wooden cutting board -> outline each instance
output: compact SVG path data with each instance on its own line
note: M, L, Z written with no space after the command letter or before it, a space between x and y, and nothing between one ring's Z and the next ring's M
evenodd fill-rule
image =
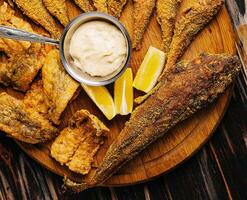
M183 162L189 158L207 141L214 131L222 118L227 107L231 94L231 87L217 101L205 109L199 112L191 118L178 125L133 160L127 164L117 173L104 184L108 186L117 186L142 182L167 172ZM216 53L228 53L235 54L234 35L230 20L225 6L216 18L200 33L184 55L183 59L191 59L199 54L203 52ZM83 90L76 100L71 103L66 109L62 117L62 123L60 129L66 126L68 120L73 113L80 109L87 109L98 117L111 129L107 140L96 156L95 167L99 164L103 158L109 146L120 132L129 116L117 116L113 121L107 121L106 119L89 98ZM71 172L65 167L59 165L56 161L51 158L49 149L52 142L46 144L30 145L22 143L18 143L23 150L35 160L53 172L62 176L66 176L75 181L81 181L83 177L77 174ZM155 13L145 34L142 48L139 52L134 51L133 54L130 67L132 68L135 75L140 65L149 46L151 45L157 48L161 48L161 31L156 19L156 13ZM125 26L126 26L131 36L133 31L132 25L133 21L132 17L133 11L132 1L129 1L122 15L121 20ZM73 4L68 1L69 14L71 19L80 13L80 10ZM184 0L180 10L182 10L198 0ZM136 91L135 92L136 97L141 94ZM112 92L112 85L108 87Z

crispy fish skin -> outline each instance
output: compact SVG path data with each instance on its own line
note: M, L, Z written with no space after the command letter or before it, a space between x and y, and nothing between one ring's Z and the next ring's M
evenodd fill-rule
M60 134L53 143L51 147L51 156L59 162L60 164L68 166L70 170L84 175L88 173L91 168L94 156L104 141L106 135L109 130L98 118L91 114L86 110L81 110L76 112L70 121L69 126L62 130Z
M39 24L44 28L55 38L60 38L62 31L57 25L55 21L43 4L42 0L13 0L16 4L24 13L26 15Z
M107 5L108 13L113 16L117 18L120 18L120 16L125 5L126 5L127 1L128 0L108 0Z
M91 1L92 0L74 0L74 1L84 12L88 12L93 11L96 9L92 6Z
M8 137L12 137L18 140L29 143L34 144L44 142L51 139L55 137L57 133L57 129L50 124L48 120L47 120L42 116L37 113L38 112L28 110L25 106L22 101L15 98L11 96L4 92L0 94L0 130L6 132Z
M212 0L202 3L198 3L196 4L184 11L182 15L178 20L175 25L175 29L173 38L170 46L170 50L168 54L167 63L165 69L165 70L171 68L178 60L184 53L187 48L200 30L202 30L214 17L219 11L222 7L224 3L224 0Z
M43 0L43 3L44 5L50 13L54 16L60 21L62 25L66 26L69 22L69 18L67 9L65 0Z
M107 4L108 0L93 0L95 8L97 9L97 11L105 13L108 13L107 6Z
M163 39L162 47L164 51L164 52L168 52L172 39L174 33L175 23L176 18L180 3L181 3L181 0L157 0L157 6L156 4L157 10L157 18L159 23L161 27L162 35L162 41Z
M163 75L160 87L142 104L136 108L132 114L130 119L126 124L124 128L109 148L102 162L94 175L87 183L77 184L68 181L67 183L73 190L78 191L97 185L105 181L113 174L124 164L133 158L149 145L159 138L166 134L175 125L189 117L200 109L206 106L217 98L236 77L240 69L240 62L237 56L232 56L223 54L219 55L202 54L190 62L181 62L177 64Z
M67 74L62 65L60 61L59 52L60 51L56 49L52 49L47 55L45 59L44 64L42 68L42 78L44 91L46 94L49 100L49 106L50 106L48 114L50 118L55 124L59 124L60 122L60 117L62 113L73 96L76 92L79 86L79 83L74 80Z
M134 6L134 23L133 42L133 48L137 49L138 51L141 47L141 42L143 38L144 33L149 23L153 12L155 7L156 0L148 0L150 1L144 0L133 0Z

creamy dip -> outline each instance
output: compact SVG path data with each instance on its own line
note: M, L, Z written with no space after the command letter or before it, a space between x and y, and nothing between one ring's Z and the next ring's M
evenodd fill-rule
M116 71L120 67L122 66L126 59L127 51L127 45L124 36L120 30L115 26L110 23L102 21L91 21L83 24L76 30L71 39L70 46L70 54L76 67L89 74L92 76L106 76Z

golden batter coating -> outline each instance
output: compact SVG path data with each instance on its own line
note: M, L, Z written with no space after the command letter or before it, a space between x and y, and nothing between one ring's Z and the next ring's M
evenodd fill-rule
M50 13L54 16L60 21L62 25L66 26L69 22L68 10L67 9L65 0L43 0L43 3L44 5Z
M74 0L74 1L84 12L88 12L96 10L95 9L92 4L91 0Z
M222 7L224 3L224 0L209 0L203 3L198 3L185 10L181 16L178 20L175 25L175 29L173 38L170 46L170 50L168 54L167 63L165 69L165 71L173 66L184 53L195 37L199 31L201 31L215 16Z
M62 34L62 29L58 27L57 23L55 21L43 4L42 0L13 0L17 5L23 12L26 15L39 24L44 28L55 38L60 38L61 32Z
M12 137L18 140L25 142L34 144L44 142L51 139L55 137L57 133L57 129L50 124L48 120L34 110L30 111L21 100L19 100L11 96L4 92L0 94L0 130L6 132L7 136Z
M52 121L56 124L60 124L60 117L62 113L65 109L67 105L72 98L76 91L79 86L79 83L72 79L67 73L62 65L60 61L59 52L60 51L56 49L52 49L47 55L45 59L44 65L42 69L42 75L43 87L46 94L48 98L50 103L49 116Z
M127 0L108 0L107 5L108 9L108 13L113 16L117 18L120 18L122 11L127 2Z
M149 145L164 135L173 127L180 122L191 116L199 110L215 100L220 94L224 92L227 87L236 77L241 67L240 61L237 56L225 55L213 55L203 54L189 62L182 62L177 64L163 75L160 86L144 103L137 107L121 132L111 145L108 150L103 160L93 176L86 183L77 184L70 181L66 182L69 187L77 192L100 184L106 180L120 168L120 167L133 158Z
M108 0L93 0L95 8L97 9L97 11L105 13L108 13L107 6L107 4Z
M156 0L133 0L134 4L134 23L133 42L133 48L136 48L138 51L141 47L141 43L146 29L149 23L153 12L155 7Z
M88 173L91 168L94 156L104 141L104 138L109 130L98 118L92 115L86 110L77 111L70 121L69 126L62 130L60 134L52 145L51 148L51 156L57 160L60 164L68 166L70 170L84 175Z
M175 25L176 17L179 7L181 0L157 0L157 6L156 4L157 10L157 18L159 23L161 27L162 35L162 41L163 39L162 47L164 51L164 52L168 52L172 39L174 33L174 29Z

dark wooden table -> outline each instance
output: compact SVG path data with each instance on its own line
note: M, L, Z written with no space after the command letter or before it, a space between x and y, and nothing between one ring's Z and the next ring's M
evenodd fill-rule
M155 199L190 199L234 199L247 200L247 101L247 94L246 77L243 71L239 77L236 83L233 96L224 118L213 136L210 140L196 155L173 171L154 180L141 184L132 186L117 188L98 188L92 189L76 194L72 194L63 191L62 186L63 182L61 178L48 171L24 154L14 141L5 137L2 133L0 136L0 200L5 199L71 199L99 200L110 199L128 200ZM242 14L246 11L239 0L239 4ZM227 0L229 4L234 0ZM233 20L238 23L237 18Z

